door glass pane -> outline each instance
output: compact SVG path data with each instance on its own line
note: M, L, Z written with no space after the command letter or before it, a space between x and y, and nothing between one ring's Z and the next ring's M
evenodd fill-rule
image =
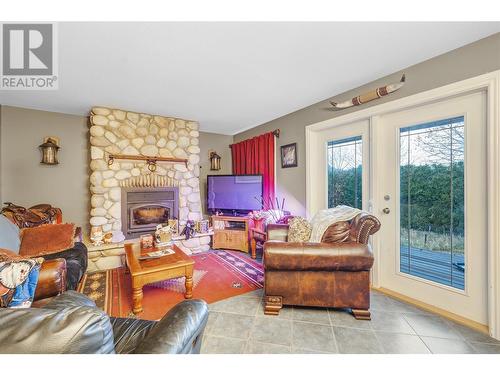
M330 208L339 205L346 205L358 208L362 208L362 137L359 136L340 140L328 142L327 146L328 180L328 207Z
M449 286L464 290L465 273L464 248L464 116L399 129L400 131L400 271L409 274Z

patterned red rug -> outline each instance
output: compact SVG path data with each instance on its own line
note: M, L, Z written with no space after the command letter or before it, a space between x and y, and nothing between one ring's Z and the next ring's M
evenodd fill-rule
M264 279L262 265L240 252L224 250L212 250L208 252L191 256L195 261L193 298L203 299L208 303L214 302L262 288ZM125 267L85 275L81 282L78 290L93 299L99 307L111 316L118 317L128 317L132 315L131 280L130 275L125 272ZM155 320L159 319L176 304L184 299L184 278L178 278L148 285L143 288L143 312L137 315L138 318Z

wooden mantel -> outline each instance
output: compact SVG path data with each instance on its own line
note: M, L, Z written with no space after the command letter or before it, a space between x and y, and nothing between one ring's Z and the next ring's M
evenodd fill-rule
M183 163L187 166L188 159L184 158L161 157L153 156L132 155L114 154L109 154L108 164L111 165L115 159L130 160L134 160L145 161L149 164L152 163L156 164L156 162L164 162Z

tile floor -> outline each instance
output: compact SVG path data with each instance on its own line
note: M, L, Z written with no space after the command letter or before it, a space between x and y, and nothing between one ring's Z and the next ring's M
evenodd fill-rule
M387 353L453 353L457 354L474 353L500 353L500 342L493 339L488 336L377 292L372 292L372 321L359 321L354 319L349 312L341 310L312 308L286 307L282 309L279 316L265 316L263 312L262 289L210 304L210 314L201 349L201 353Z

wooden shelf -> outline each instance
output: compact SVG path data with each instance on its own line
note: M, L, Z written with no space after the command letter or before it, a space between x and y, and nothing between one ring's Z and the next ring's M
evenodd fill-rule
M114 154L109 154L108 164L112 165L114 159L133 160L145 161L149 163L164 162L183 163L187 166L188 159L182 158L161 157L153 156L132 155Z

